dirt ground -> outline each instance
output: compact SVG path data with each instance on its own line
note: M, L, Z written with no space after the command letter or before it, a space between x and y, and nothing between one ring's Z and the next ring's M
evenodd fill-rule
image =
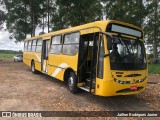
M160 85L152 84L148 84L148 85L145 91L139 94L135 95L126 96L104 97L96 96L90 93L83 91L77 94L73 94L69 92L68 87L62 82L43 74L32 74L30 68L21 62L14 62L9 59L0 59L0 102L0 111L143 111L147 110L154 111L160 111ZM160 75L149 75L149 81L156 82L160 82ZM159 118L151 118L154 120ZM135 119L142 119L140 118L132 118ZM106 118L109 119L115 119L113 118ZM123 119L128 119L127 117ZM56 118L59 119L61 118Z

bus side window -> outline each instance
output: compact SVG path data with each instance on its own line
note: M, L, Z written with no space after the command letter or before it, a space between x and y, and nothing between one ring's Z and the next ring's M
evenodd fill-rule
M36 44L37 40L33 40L32 45L32 51L35 52Z
M24 41L24 51L26 51L26 41Z
M24 44L24 51L27 51L28 49L28 41L25 41Z
M61 35L57 35L59 36L54 36L52 37L51 46L50 53L59 54L61 53L62 46L61 41Z
M78 53L79 45L80 33L78 32L74 33L68 34L67 33L64 37L63 52L63 54L70 55L76 55L77 51Z
M28 51L31 51L32 47L31 48L32 42L32 40L28 41Z
M38 39L37 41L36 50L34 51L38 52L41 52L42 46L42 39Z

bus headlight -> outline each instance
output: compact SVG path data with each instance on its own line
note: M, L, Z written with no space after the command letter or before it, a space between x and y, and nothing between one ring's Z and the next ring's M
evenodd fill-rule
M123 81L115 79L114 80L114 81L120 84L130 84L130 81Z
M114 81L117 83L121 84L125 84L138 83L144 82L147 77L145 77L145 78L137 80L134 82L130 81L126 81L118 80L114 78Z
M142 79L136 81L136 83L140 83L145 81L146 77Z

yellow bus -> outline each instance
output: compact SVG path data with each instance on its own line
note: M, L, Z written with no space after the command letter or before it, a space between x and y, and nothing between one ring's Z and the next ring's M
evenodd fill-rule
M82 89L93 94L101 96L108 96L125 95L134 94L138 93L142 91L146 88L148 78L148 74L145 49L144 44L144 33L142 29L134 25L118 21L110 20L103 21L98 21L70 28L49 33L26 39L24 43L24 49L23 62L29 66L30 66L33 73L37 73L39 71L58 79L67 83L69 87L69 90L73 93L77 93L79 89Z

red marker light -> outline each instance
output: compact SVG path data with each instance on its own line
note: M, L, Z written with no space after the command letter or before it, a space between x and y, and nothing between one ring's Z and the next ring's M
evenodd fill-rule
M137 90L137 86L132 86L131 85L130 90Z

